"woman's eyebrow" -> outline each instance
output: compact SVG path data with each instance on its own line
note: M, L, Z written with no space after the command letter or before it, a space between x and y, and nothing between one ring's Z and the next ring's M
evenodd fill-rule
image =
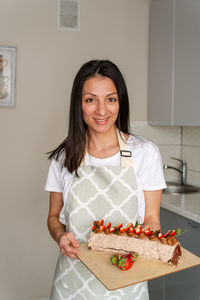
M118 93L117 92L113 92L109 94L106 96L116 95L114 94L118 95Z
M96 96L96 94L90 92L86 92L83 94L81 95L83 96L88 94L89 95ZM110 96L116 94L116 95L119 93L115 92L113 92L108 94L105 96Z
M97 96L94 94L89 92L85 92L85 93L81 95L83 96L89 94L87 95Z

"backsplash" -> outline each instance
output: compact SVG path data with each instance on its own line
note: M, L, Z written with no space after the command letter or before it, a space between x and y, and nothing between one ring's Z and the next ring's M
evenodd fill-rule
M184 127L182 128L181 149L181 157L188 163L187 168L188 166L188 170L187 175L188 175L187 182L194 185L199 186L200 186L200 127Z
M200 186L200 127L181 127L177 126L173 127L163 126L151 126L146 122L131 122L131 129L132 133L145 137L151 140L157 144L160 150L162 158L163 165L165 164L177 167L179 167L180 163L169 158L171 157L180 158L186 161L188 166L187 179L187 183L195 185ZM168 169L164 171L166 181L171 181L180 182L180 174L174 170Z

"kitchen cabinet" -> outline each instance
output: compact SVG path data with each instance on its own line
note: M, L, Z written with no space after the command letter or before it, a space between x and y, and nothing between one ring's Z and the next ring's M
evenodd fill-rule
M200 126L200 119L199 115L200 111L200 0L152 0L150 8L150 30L149 53L149 80L148 103L148 121L150 125L163 125L186 126Z
M179 299L184 300L200 300L200 266L172 274L156 279L149 281L149 288L150 300L175 300ZM161 221L162 231L165 232L170 228L176 228L180 227L182 230L187 229L189 230L184 234L179 237L179 241L184 248L190 251L195 255L200 256L200 224L191 220L174 213L165 209L161 208Z

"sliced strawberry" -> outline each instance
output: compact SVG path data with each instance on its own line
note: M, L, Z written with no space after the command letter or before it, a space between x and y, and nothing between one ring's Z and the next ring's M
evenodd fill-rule
M100 231L104 231L105 230L105 226L103 225L100 226Z
M106 228L110 228L111 226L111 222L108 222L106 226L104 227Z
M93 225L91 228L92 232L93 231L96 229L96 225Z
M160 239L164 237L164 234L160 232L159 232L157 236L158 236L159 240Z
M146 229L145 227L145 230L150 230L150 226L149 225Z
M128 230L132 227L133 227L133 223L129 223L126 227L127 231Z
M168 232L164 234L164 237L168 237L170 235L171 231L172 230L168 230Z
M142 227L139 223L136 228L141 228L142 230Z
M112 233L117 229L115 227L111 227L110 230L111 234Z
M120 223L120 224L117 225L116 228L119 229L124 225Z
M170 236L175 236L176 234L176 230L172 230L170 234Z
M149 229L145 229L147 230L144 230L144 232L146 236L150 236L153 232L153 231Z
M103 225L104 221L102 218L99 222L99 226Z
M136 230L132 227L127 231L130 233L134 233L135 231Z
M135 232L138 236L142 231L142 227L141 226L137 226L135 230Z

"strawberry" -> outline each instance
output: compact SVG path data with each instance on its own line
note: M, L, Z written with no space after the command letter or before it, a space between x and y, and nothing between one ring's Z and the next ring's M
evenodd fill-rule
M164 234L164 237L168 237L170 235L171 231L172 230L168 230L168 232Z
M176 234L176 230L172 230L170 234L170 236L175 236Z
M120 261L123 257L124 259L125 255L119 254L118 255L118 261Z
M116 228L119 229L123 226L121 223L117 225Z
M153 232L153 231L149 229L145 229L147 230L144 230L144 232L146 236L150 236Z
M146 229L145 227L145 230L150 230L150 226L149 225Z
M134 262L137 258L138 254L137 254L133 252L127 255L127 256L131 261L133 264Z
M120 228L120 233L123 233L127 231L127 229L125 228Z
M115 254L111 256L110 260L111 264L116 265L118 265L119 257L119 255L117 254Z
M137 226L135 230L135 232L138 236L142 231L142 227L141 226Z
M102 218L99 222L99 226L103 225L104 221Z
M164 237L164 234L160 232L159 232L157 236L158 236L159 240L160 239Z
M118 266L121 270L125 271L129 269L130 269L130 268L132 265L131 259L129 257L125 256L121 258L120 258L118 262Z
M134 233L135 231L136 230L132 227L127 231L130 233Z
M126 230L129 230L132 226L133 228L133 223L129 223L126 227Z
M100 231L104 231L105 230L105 226L103 225L100 226Z
M96 225L93 225L91 228L92 232L93 231L96 229Z
M111 226L111 222L108 222L106 226L104 227L106 228L110 228Z
M111 227L110 230L111 234L112 233L117 229L115 227Z

